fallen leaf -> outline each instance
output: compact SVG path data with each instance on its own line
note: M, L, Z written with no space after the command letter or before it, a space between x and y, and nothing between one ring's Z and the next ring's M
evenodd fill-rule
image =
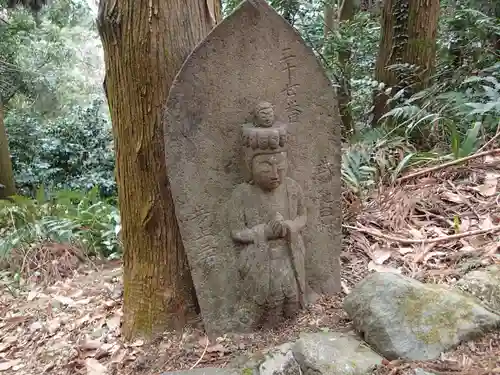
M144 341L140 339L136 341L129 346L135 347L139 347L143 345L144 345Z
M36 290L32 290L28 293L27 300L27 301L31 301L35 299L38 295L38 292Z
M369 271L382 272L389 272L394 273L401 274L401 271L393 267L384 265L380 265L376 264L372 261L370 261L368 265L368 269Z
M381 265L391 257L392 253L390 250L384 249L381 249L374 251L371 257L375 264L380 265Z
M490 197L496 194L497 187L498 183L499 175L495 173L488 172L485 176L484 184L481 185L476 188L478 192L482 195L486 197Z
M32 332L34 332L43 328L43 326L39 321L35 321L29 326L29 330Z
M105 366L104 366L95 359L93 358L87 358L85 361L86 371L87 369L87 375L103 375L107 373L107 370Z
M458 203L463 203L464 201L462 197L460 195L446 191L441 193L441 197L451 202Z
M101 347L102 344L100 340L85 340L81 345L80 343L79 348L82 350L95 350Z
M81 300L80 300L76 302L76 304L81 305L88 305L91 301L91 299L90 298L86 298Z
M479 225L480 229L487 230L493 229L494 225L491 219L490 215L487 215L481 222Z
M53 297L55 298L54 299L64 305L71 306L75 306L75 304L76 304L74 300L68 297L64 296L57 295Z
M59 328L61 325L61 320L57 318L50 320L47 324L47 330L48 330L50 334L54 334Z
M0 343L0 353L1 353L9 349L13 346L13 343L11 342L8 342L4 343Z
M410 247L401 247L403 248L399 248L399 250L398 250L400 254L405 255L409 253L410 253L414 252L414 248Z
M120 327L121 318L120 315L116 314L114 314L111 318L106 320L106 324L110 330L114 331Z
M72 294L71 297L71 298L76 299L83 295L83 290L79 289L79 290Z
M17 365L21 360L19 359L15 359L17 360L12 360L5 362L0 362L0 371L6 371Z
M422 239L424 238L422 233L418 230L414 228L412 228L409 230L411 234L412 234L415 239Z
M112 354L111 358L111 362L114 363L123 363L124 361L124 359L127 354L126 350L122 348L121 348Z
M471 225L471 221L469 218L465 218L463 219L462 219L459 227L459 231L460 233L468 231Z

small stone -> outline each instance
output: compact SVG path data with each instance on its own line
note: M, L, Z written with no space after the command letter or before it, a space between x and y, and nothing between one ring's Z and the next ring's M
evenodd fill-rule
M383 358L372 350L352 333L341 333L335 332L327 333L322 332L318 333L310 333L302 334L293 349L295 358L299 363L303 373L323 375L366 375L371 374L374 368L382 363Z
M168 372L163 373L162 375L248 375L246 374L241 374L241 372L235 369L225 368L215 368L208 367L204 368L196 368L191 370L187 370Z
M436 375L436 374L426 371L420 368L416 368L414 372L415 375Z
M301 372L299 364L296 361L292 352L292 345L288 343L272 349L266 354L265 359L258 367L259 371L259 375L291 375L300 374Z

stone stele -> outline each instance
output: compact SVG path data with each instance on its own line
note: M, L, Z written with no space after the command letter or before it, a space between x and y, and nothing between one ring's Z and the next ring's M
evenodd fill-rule
M281 318L293 315L296 311L322 294L331 295L340 290L341 207L340 198L340 162L341 158L340 125L337 102L331 83L311 50L292 27L263 0L246 0L192 51L179 72L170 90L164 118L167 168L180 230L190 266L205 329L212 336L222 333L253 330Z

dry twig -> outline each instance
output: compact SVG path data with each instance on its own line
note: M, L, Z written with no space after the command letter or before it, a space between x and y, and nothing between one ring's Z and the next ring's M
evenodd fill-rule
M206 353L208 348L209 340L207 336L206 339L206 344L203 352L199 359L198 359L196 363L193 364L190 368L190 370L194 369L201 361Z
M500 148L490 150L486 151L477 153L469 156L458 159L439 165L412 173L402 177L401 177L395 181L400 183L413 178L421 176L426 174L458 164L484 156L493 154L500 153Z
M478 235L489 234L495 233L500 231L500 225L487 229L474 230L452 235L433 238L425 239L417 240L419 239L406 239L388 235L371 230L366 228L362 228L345 225L342 227L349 229L358 231L364 233L391 241L398 242L404 244L428 244L433 243L444 242Z

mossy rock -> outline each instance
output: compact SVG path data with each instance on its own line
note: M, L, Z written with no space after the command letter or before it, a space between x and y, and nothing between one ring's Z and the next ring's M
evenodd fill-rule
M392 273L373 273L361 282L345 299L344 308L351 318L356 329L363 334L366 341L389 360L400 358L415 360L431 360L439 357L441 353L453 348L461 342L477 337L500 325L500 317L479 304L476 299L442 285L425 284L404 276Z
M293 349L294 355L300 366L304 375L367 375L372 373L374 368L382 363L383 358L372 350L353 333L344 333L332 332L330 333L308 333L302 334Z
M455 284L455 287L459 290L470 294L474 297L480 300L483 305L494 312L500 311L500 267L496 265L480 270L476 270L468 273Z

